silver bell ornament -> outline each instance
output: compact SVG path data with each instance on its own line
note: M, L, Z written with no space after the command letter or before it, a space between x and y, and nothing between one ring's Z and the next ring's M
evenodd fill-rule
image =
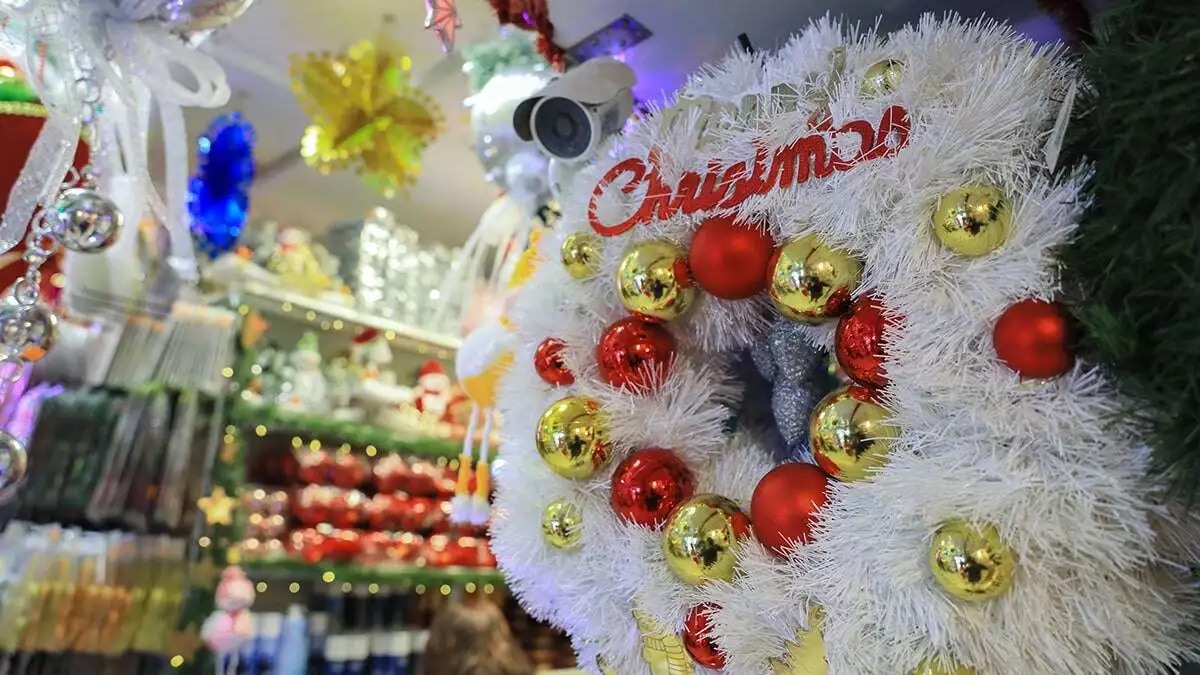
M4 430L0 430L0 505L7 503L15 496L18 487L26 472L26 452L21 442L11 434Z
M123 225L123 215L114 202L90 188L71 188L61 193L55 204L52 222L52 234L57 241L69 250L83 253L102 252L115 242Z
M166 0L162 5L159 15L162 21L176 31L188 33L211 30L223 27L238 18L253 4L255 0Z
M0 304L0 359L18 357L28 362L36 362L45 356L56 344L58 336L58 317L49 307L40 301L27 305L21 305L11 293Z

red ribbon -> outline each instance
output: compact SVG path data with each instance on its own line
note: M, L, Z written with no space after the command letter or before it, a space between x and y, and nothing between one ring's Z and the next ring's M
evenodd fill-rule
M566 63L566 51L555 43L553 39L555 29L549 18L549 12L546 0L487 0L495 12L500 26L510 25L536 33L535 48L557 72L564 72Z

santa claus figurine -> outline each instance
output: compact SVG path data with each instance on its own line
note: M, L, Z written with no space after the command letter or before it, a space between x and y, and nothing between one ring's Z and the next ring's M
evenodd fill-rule
M415 389L415 406L424 415L440 421L444 418L449 404L452 382L441 363L431 358L420 368Z
M237 658L239 652L252 636L252 621L249 609L256 597L255 586L238 566L230 566L224 570L216 590L215 603L217 608L202 625L201 636L208 648L217 656L217 672L223 675L233 675L238 669Z
M364 381L379 380L389 384L395 384L395 373L386 369L393 361L392 349L387 340L377 329L365 328L354 337L351 352L353 362L358 369L360 379Z

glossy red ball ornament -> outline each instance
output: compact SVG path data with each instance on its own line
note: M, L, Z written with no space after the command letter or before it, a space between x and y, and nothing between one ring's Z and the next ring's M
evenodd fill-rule
M597 345L595 354L600 377L611 386L633 390L656 388L666 378L675 355L675 344L673 336L663 325L649 321L639 316L630 316L616 322L604 330Z
M805 463L790 463L775 467L762 478L756 487L751 500L750 514L755 535L761 543L779 557L784 557L791 542L807 543L820 508L826 503L829 477L816 465Z
M888 379L884 370L885 355L883 345L883 336L886 329L893 323L893 319L885 316L883 305L877 298L867 295L855 300L848 313L839 320L835 335L835 351L838 363L847 376L857 383L867 387L881 388L887 385Z
M534 368L543 381L555 386L565 386L575 383L575 376L566 366L562 357L562 352L565 347L565 343L555 337L549 337L542 341L535 350L534 357Z
M618 516L634 524L656 529L661 527L675 507L694 496L697 483L695 477L679 457L673 451L657 448L634 451L620 463L614 472L611 487L610 504Z
M685 648L694 661L705 668L716 669L722 669L725 665L725 655L719 650L716 640L712 635L710 614L717 606L710 604L696 605L688 612L681 637Z
M764 290L767 283L769 262L774 251L774 242L765 229L755 224L737 221L733 216L717 216L706 219L695 232L689 250L688 259L693 278L707 292L717 297L732 300L748 298Z
M1070 333L1067 312L1060 303L1033 299L1027 299L1016 303L1005 310L996 323L993 334L993 342L997 355L1004 364L1024 378L1039 379L1053 378L1068 372L1074 363L1074 356L1070 348Z

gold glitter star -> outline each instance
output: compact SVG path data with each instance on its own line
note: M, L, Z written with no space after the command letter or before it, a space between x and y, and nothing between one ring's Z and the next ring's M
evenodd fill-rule
M782 658L773 658L768 661L774 675L826 675L829 666L822 634L824 619L824 615L820 607L814 606L809 611L809 630L796 630L794 640L786 643L787 655Z
M235 499L227 494L223 487L217 485L208 496L198 499L197 504L204 514L206 524L211 525L232 525L233 511L237 503Z

